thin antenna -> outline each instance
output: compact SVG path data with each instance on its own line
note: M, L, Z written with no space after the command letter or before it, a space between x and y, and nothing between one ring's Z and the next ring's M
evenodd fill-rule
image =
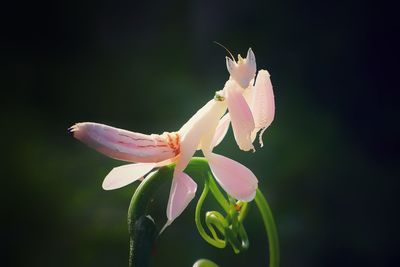
M235 61L235 60L232 54L225 46L220 43L216 41L214 41L212 42L220 46L226 50L230 55L233 61Z

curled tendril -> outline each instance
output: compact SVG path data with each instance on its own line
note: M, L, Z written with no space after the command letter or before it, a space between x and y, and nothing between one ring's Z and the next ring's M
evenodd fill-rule
M195 220L200 235L209 243L218 248L225 248L227 243L231 244L235 252L243 250L247 248L249 243L246 232L242 224L248 211L248 203L237 201L231 198L226 199L218 188L209 168L207 160L203 158L193 158L185 171L192 177L197 177L205 182L205 186L196 207ZM128 222L130 238L130 249L129 266L149 266L151 259L151 250L157 236L158 228L153 220L149 216L149 205L158 189L165 183L171 180L173 171L175 166L173 164L163 167L147 178L139 185L132 197L128 212ZM269 267L279 267L279 243L277 231L272 213L267 201L259 189L257 189L254 201L260 213L268 237L269 247ZM212 236L206 233L201 222L201 209L208 192L211 192L226 214L225 218L220 212L212 211L206 213L205 221L208 229ZM194 263L196 267L215 267L216 265L206 260Z
M225 248L228 243L230 244L235 253L240 253L240 252L248 249L249 245L248 237L245 229L243 225L243 221L247 213L248 207L248 203L240 201L237 201L231 197L227 200L221 192L216 184L212 175L209 171L205 180L204 188L196 207L195 218L196 225L200 234L206 242L218 248ZM206 197L210 191L226 213L225 217L219 211L208 211L205 215L205 223L211 235L206 232L201 221L201 210Z

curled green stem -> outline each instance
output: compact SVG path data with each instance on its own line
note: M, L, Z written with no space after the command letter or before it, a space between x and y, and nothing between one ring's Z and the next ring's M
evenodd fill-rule
M229 202L224 196L219 189L210 171L208 171L205 177L204 188L196 207L195 218L196 225L200 234L206 242L218 248L225 248L227 243L230 244L235 253L239 253L249 248L249 242L247 234L242 223L247 213L248 204L240 201L239 202L228 196ZM205 199L210 190L214 197L227 214L225 218L221 213L214 211L210 211L205 213L205 223L211 235L207 233L202 224L201 215L201 210Z
M206 179L203 191L199 199L196 207L195 216L195 222L199 232L205 241L214 246L218 248L224 248L226 245L226 241L222 240L217 237L215 232L214 229L211 231L214 238L210 237L206 232L201 222L201 208L206 197L209 191L209 188L208 183L209 185L208 179Z

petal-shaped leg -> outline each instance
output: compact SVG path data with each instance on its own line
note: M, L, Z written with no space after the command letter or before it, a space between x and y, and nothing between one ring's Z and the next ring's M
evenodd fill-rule
M230 195L239 200L248 202L254 199L258 185L258 181L253 172L243 165L233 160L218 154L212 153L207 154L207 158L209 162L210 168L217 181L226 192Z
M244 97L241 90L234 81L228 81L225 86L224 90L225 90L226 99L229 112L232 124L235 139L240 149L247 151L254 149L254 146L252 145L251 134L255 126L254 121L251 110Z
M183 211L194 197L197 189L197 185L192 179L192 178L185 173L177 170L175 170L170 192L169 199L167 207L167 216L168 220L167 225L168 225L178 217Z
M212 148L217 146L223 139L227 133L230 123L230 118L229 113L227 114L225 114L220 120L217 126L212 142Z
M274 118L275 112L274 94L272 85L268 71L264 70L259 70L254 87L249 90L253 90L252 97L250 107L252 112L255 124L255 131L257 132L261 129L263 129L259 137L261 146L263 145L262 140L262 134L267 127L271 124Z
M107 190L111 190L120 188L129 184L137 180L138 180L149 172L155 167L156 167L156 163L140 163L136 164L129 164L114 168L105 178L102 185L103 189Z
M157 162L169 159L175 157L177 154L175 142L178 137L176 133L165 133L161 135L154 134L148 135L132 132L102 124L89 122L87 122L74 124L69 130L73 135L76 138L104 155L120 160L132 162L140 162L144 163L149 162Z

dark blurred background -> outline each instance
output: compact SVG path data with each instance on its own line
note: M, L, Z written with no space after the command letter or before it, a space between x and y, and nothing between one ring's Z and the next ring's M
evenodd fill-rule
M234 142L232 132L216 150L241 162L254 171L274 212L280 235L282 266L394 266L399 260L397 201L399 170L399 121L396 109L399 100L398 71L398 29L396 9L383 2L363 1L217 1L11 1L1 4L1 139L2 155L1 180L1 266L127 266L128 246L126 215L130 199L137 184L109 192L101 190L101 181L112 168L124 164L99 154L70 137L65 130L75 122L95 121L143 133L159 133L176 130L224 84L228 77L224 59L226 52L212 42L217 40L235 53L245 54L250 45L255 51L258 67L268 69L272 76L276 99L276 119L264 136L265 147L254 153L242 153ZM190 266L199 258L208 258L223 266L267 266L267 242L257 210L253 207L245 224L250 236L250 250L237 256L230 248L220 250L209 246L199 236L194 226L194 202L159 238L154 254L154 266ZM163 188L163 193L153 211L164 215L169 188Z

